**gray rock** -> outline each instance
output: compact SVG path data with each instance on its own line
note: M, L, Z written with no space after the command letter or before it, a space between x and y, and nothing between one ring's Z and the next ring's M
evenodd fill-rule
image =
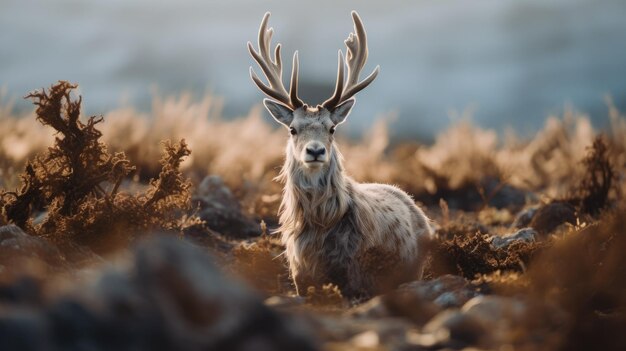
M450 309L442 311L431 319L422 329L420 333L413 337L415 343L423 347L440 349L445 347L455 349L471 346L492 349L511 342L515 331L528 326L524 325L528 315L527 303L514 298L481 295L470 300L460 309Z
M459 307L478 294L467 280L462 277L451 275L445 275L429 281L415 281L401 285L396 291L382 296L375 297L351 310L349 315L364 319L375 319L391 317L402 317L411 321L416 325L423 325L443 309Z
M494 247L499 249L507 247L513 243L518 242L525 242L529 243L535 241L538 234L533 228L524 228L513 233L502 236L493 236L491 240L491 245Z
M519 212L511 226L512 228L521 229L529 226L538 209L538 207L529 207Z
M212 257L199 248L174 237L157 237L141 243L127 263L105 269L88 284L82 283L71 292L49 300L33 312L32 327L36 334L16 333L1 341L16 345L44 345L55 350L309 350L314 348L308 332L295 318L282 315L265 306L260 296L241 283L223 275L217 267ZM23 323L12 318L4 318L0 310L0 335L6 335L13 330L21 330ZM40 337L45 340L29 340Z
M472 316L461 312L457 310L445 310L438 314L423 327L423 340L433 343L433 346L438 345L457 349L465 346L478 345L484 337L487 331L481 323ZM424 337L427 335L431 337L428 338Z
M509 345L513 349L534 350L546 348L546 340L562 337L563 327L566 319L562 311L555 306L546 304L541 301L531 300L520 298L491 295L480 295L470 300L460 309L446 310L433 317L416 335L412 335L412 339L417 345L430 349L439 349L446 348L459 349L470 346L485 349L501 349L503 345Z
M556 228L565 223L576 224L576 209L571 204L564 202L553 202L539 208L530 223L529 226L535 229L540 234L547 235L556 229Z
M527 303L521 300L514 298L491 295L479 296L469 301L462 307L461 311L467 316L478 322L484 329L489 331L482 340L483 346L492 347L510 342L510 337L514 330L522 329L528 314L528 307Z
M492 177L487 177L480 182L483 191L489 200L487 205L500 209L506 208L513 210L518 210L524 206L528 198L532 198L533 194L524 190L502 182L502 181ZM479 198L482 202L482 197Z
M196 192L192 198L192 204L199 207L199 217L206 222L209 228L227 236L238 238L246 238L261 235L261 229L260 224L249 218L244 214L238 201L219 176L213 175L204 178L198 187Z
M426 281L415 281L401 285L398 290L405 292L411 292L418 295L423 299L434 303L438 306L443 308L460 307L467 301L477 295L476 291L466 279L462 277L454 275L444 275L435 279Z
M36 310L19 307L17 308L5 308L0 316L0 349L5 350L35 351L48 350L52 350L52 346L46 343L48 336L44 319Z
M358 318L382 318L391 316L392 312L388 309L384 302L383 297L377 296L364 303L357 306L350 311L348 315L354 316Z
M39 259L50 264L57 264L62 263L63 257L57 247L51 243L43 239L29 235L20 228L14 225L0 226L0 263L6 264L17 260L33 258Z

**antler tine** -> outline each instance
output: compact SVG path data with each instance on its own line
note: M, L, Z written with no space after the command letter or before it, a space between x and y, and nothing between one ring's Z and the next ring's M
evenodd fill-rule
M361 71L366 61L368 54L366 35L362 21L356 12L352 11L352 16L354 24L355 34L351 33L345 43L348 50L347 52L348 74L348 85L353 85L357 83Z
M258 40L259 49L257 53L251 42L248 42L248 50L263 72L269 84L265 85L250 66L250 77L260 90L270 97L289 106L294 109L303 105L303 103L297 96L297 89L298 61L297 52L294 56L292 71L290 91L288 93L283 84L282 79L282 71L281 44L277 45L274 51L274 60L270 56L271 39L273 35L273 28L266 29L270 15L268 11L264 16L259 29Z
M338 52L338 67L337 80L334 93L332 97L325 101L322 106L328 109L331 109L338 105L341 98L343 92L344 82L344 59L343 54L340 49Z
M295 51L294 53L292 65L292 69L290 85L290 93L289 91L291 105L295 108L299 107L304 105L303 101L297 96L298 86L299 64L298 51Z
M333 96L322 105L328 109L332 109L341 103L347 100L366 87L377 77L380 69L378 65L371 74L359 83L359 77L367 59L368 53L366 33L361 19L356 11L351 12L354 24L354 33L351 33L345 41L347 51L345 63L348 67L347 78L344 86L343 81L343 75L338 75L337 82L338 86L341 77L343 89L336 88ZM340 67L344 64L340 62ZM340 96L337 96L338 91Z

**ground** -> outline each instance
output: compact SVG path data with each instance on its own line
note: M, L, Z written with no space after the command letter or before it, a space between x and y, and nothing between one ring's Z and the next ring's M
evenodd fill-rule
M609 104L610 130L595 132L584 117L571 112L562 117L548 119L544 128L531 138L505 137L461 121L437 137L431 146L412 141L390 142L384 124L376 125L365 141L338 140L349 172L356 180L392 183L408 191L434 221L438 236L430 245L430 256L424 279L408 282L383 295L359 299L346 299L335 285L308 289L306 296L296 297L275 229L282 186L272 180L280 167L286 132L273 129L254 112L246 118L226 122L185 97L157 102L149 119L130 109L113 111L100 118L80 117L80 101L72 93L73 85L63 82L31 95L38 108L27 116L14 116L0 108L0 126L0 350L216 349L242 350L307 349L335 350L510 349L532 350L623 349L626 344L626 291L625 224L626 119Z

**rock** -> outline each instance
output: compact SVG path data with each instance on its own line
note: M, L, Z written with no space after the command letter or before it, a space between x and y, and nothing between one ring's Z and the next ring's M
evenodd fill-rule
M438 314L424 326L423 331L422 342L431 343L430 346L426 344L421 346L429 347L437 345L458 349L465 346L478 345L487 333L487 331L481 323L472 316L461 312L457 310L445 310Z
M519 189L508 184L502 183L497 179L489 177L481 182L482 187L485 195L489 198L488 205L495 208L500 209L506 208L511 209L518 209L523 207L526 202L527 197L532 195L526 191Z
M403 317L418 325L423 325L443 309L449 308L460 307L466 302L478 294L468 281L461 277L452 275L445 275L429 281L416 281L403 284L394 292L381 296L375 297L351 310L349 314L358 318L372 318Z
M287 349L314 350L313 344L306 329L294 318L277 313L265 305L260 297L241 283L226 277L219 271L211 256L197 247L173 237L156 237L139 245L128 264L104 269L92 283L76 287L73 293L64 293L36 311L36 318L43 318L44 331L33 336L22 333L10 336L8 341L16 345L28 342L40 345L24 337L44 337L43 343L51 349L116 350L261 350ZM4 325L0 324L0 335L5 335L16 326L11 322Z
M466 347L476 347L482 349L501 349L503 345L508 345L512 349L534 350L539 349L554 349L554 342L550 348L547 340L558 340L557 334L563 332L564 317L562 313L557 309L540 301L529 300L518 298L489 295L480 295L466 302L461 309L449 309L441 312L435 316L418 332L410 335L410 340L414 344L426 349L440 349L444 348L459 349Z
M371 299L363 304L359 305L351 310L348 315L365 320L383 320L400 317L405 320L408 320L417 325L423 325L439 311L439 308L431 302L422 299L419 295L410 292L397 291L383 296L378 296Z
M213 175L204 178L198 187L196 192L192 198L193 207L200 206L199 217L206 222L209 228L227 236L238 238L246 238L261 235L261 229L260 224L244 215L238 201L219 176Z
M42 283L39 279L30 275L20 274L24 272L18 272L18 276L13 279L9 282L4 282L0 283L0 304L25 305L29 305L33 306L39 304L44 298Z
M57 247L51 243L43 239L29 235L20 228L14 225L0 226L0 264L7 264L21 260L35 258L52 265L57 265L63 263L63 257Z
M413 342L419 346L431 349L449 348L458 349L469 346L482 347L489 349L497 348L502 345L511 343L513 334L524 322L528 311L525 303L518 299L495 296L484 296L480 295L470 300L460 309L450 309L442 311L431 319L422 329L420 333L412 336Z
M521 300L514 298L491 295L482 295L474 298L467 302L461 309L464 313L475 316L477 318L488 324L499 322L505 319L513 321L522 317L526 309L526 304Z
M538 207L529 207L519 212L515 219L514 220L511 226L512 228L521 229L529 226L536 213L537 213Z
M490 295L476 297L465 304L461 310L465 315L470 317L481 325L483 329L490 332L485 334L482 343L483 346L492 347L496 345L502 345L510 342L511 334L524 325L528 310L528 306L524 301L513 298Z
M455 189L438 189L436 193L417 197L417 200L426 203L432 203L433 199L444 199L447 203L450 209L458 209L468 211L477 211L486 206L498 209L507 209L515 212L524 207L528 198L532 198L535 196L530 192L523 190L502 182L494 177L486 177L477 184L472 182Z
M447 274L435 279L426 281L422 280L403 284L399 287L399 291L407 292L411 292L418 295L423 299L434 303L441 308L460 307L467 301L477 295L476 291L465 278L459 276Z
M377 296L361 304L352 309L348 314L359 318L372 318L376 319L379 318L388 317L392 315L391 313L385 304L382 296Z
M0 316L0 350L36 351L53 349L46 342L47 337L45 321L43 317L34 310L22 308L5 308Z
M524 242L528 243L536 241L537 232L532 228L524 228L513 233L502 236L493 236L491 240L491 245L498 249L506 248L513 243L518 242Z
M341 320L330 317L324 317L319 319L318 335L326 341L321 349L326 350L415 350L415 345L407 342L407 331L416 329L409 321L398 318L387 318L363 321L356 321L352 322L343 318Z
M563 202L554 202L543 206L538 209L531 222L530 227L534 228L539 234L546 235L552 232L559 226L565 223L576 224L576 211L573 205Z

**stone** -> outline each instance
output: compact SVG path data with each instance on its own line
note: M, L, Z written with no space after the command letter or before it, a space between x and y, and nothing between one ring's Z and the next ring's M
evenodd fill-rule
M73 288L45 301L36 309L32 309L28 320L18 320L0 310L0 335L5 337L0 342L12 345L25 345L26 349L42 345L54 350L281 350L314 350L314 345L307 328L294 316L284 315L265 305L261 297L242 283L221 273L212 256L198 247L177 238L156 236L141 242L126 261L116 265L100 268L91 281L81 282Z
M384 295L375 297L351 310L348 314L360 319L376 319L394 317L401 317L410 321L416 325L423 325L443 309L450 308L459 308L466 302L478 294L468 281L462 277L451 275L445 275L429 281L415 281L403 284L395 291Z
M538 209L529 226L533 228L540 234L545 235L549 234L562 224L567 223L574 225L576 224L576 210L571 204L564 202L554 202L543 206Z
M45 321L43 317L34 310L22 308L5 308L0 316L0 349L5 350L35 351L46 350L53 350L46 342L47 336Z
M510 341L511 333L515 330L525 327L524 323L528 312L527 305L524 301L514 298L491 295L484 295L475 297L464 305L461 310L465 315L480 323L483 329L489 331L482 341L483 346L492 346L505 344Z
M537 213L538 207L529 207L519 212L515 218L511 226L512 228L521 229L529 226L536 213Z
M63 257L57 247L44 239L32 236L26 233L20 228L14 225L0 226L0 264L6 264L19 260L35 258L40 260L49 264L57 265L63 263Z
M472 316L461 312L458 310L445 310L438 314L430 321L425 325L422 332L427 335L431 335L431 338L425 339L435 344L455 348L459 348L464 346L479 345L487 331L481 323Z
M535 241L538 234L533 228L524 228L512 233L501 236L493 236L491 239L491 245L498 249L504 249L513 243L518 242L523 242L530 243Z
M447 274L431 280L423 280L406 283L400 286L398 290L405 292L412 292L418 295L423 299L434 303L441 308L460 307L467 301L477 295L476 291L465 278L459 276Z
M532 195L528 192L523 190L502 182L492 177L488 177L481 182L484 192L488 198L488 205L495 208L500 209L506 208L511 209L519 209L525 205L527 198Z
M192 205L199 208L199 217L206 222L210 229L214 230L226 236L237 238L247 238L257 236L261 234L261 229L260 224L245 215L242 211L240 204L231 191L224 183L220 176L212 175L204 178L198 187L196 192L192 197Z

